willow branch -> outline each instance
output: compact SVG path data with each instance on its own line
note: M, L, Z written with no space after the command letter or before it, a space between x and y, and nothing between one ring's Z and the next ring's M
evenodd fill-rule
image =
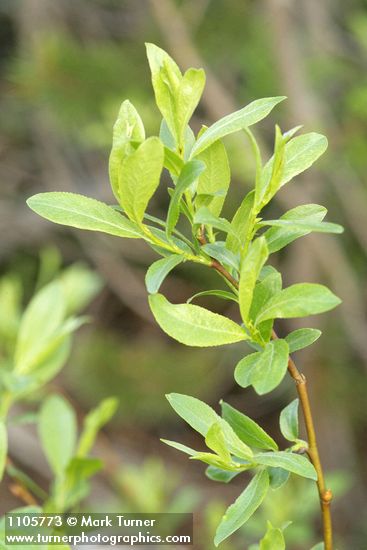
M288 363L288 371L295 383L302 409L308 442L308 449L307 451L309 458L315 469L317 474L317 482L322 518L325 550L332 550L333 546L332 535L332 524L330 506L332 498L332 492L326 488L324 475L319 453L312 411L308 393L306 377L299 371L293 359L289 356ZM222 264L216 260L212 260L211 266L233 286L237 289L239 288L238 282L226 269ZM272 332L272 338L277 339L278 337L274 329Z

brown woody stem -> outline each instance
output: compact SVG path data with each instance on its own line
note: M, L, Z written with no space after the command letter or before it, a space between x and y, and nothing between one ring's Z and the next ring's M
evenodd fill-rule
M332 499L332 492L326 488L323 470L319 454L315 429L311 407L307 388L306 377L299 371L291 357L289 357L288 364L288 371L295 383L302 409L308 442L308 449L307 451L309 458L315 469L317 474L317 484L322 516L324 544L325 550L333 550L333 545L332 524L330 507ZM239 285L237 280L225 269L225 267L216 260L212 260L211 266L219 273L233 286L238 289ZM274 329L272 332L272 338L277 339L278 337Z

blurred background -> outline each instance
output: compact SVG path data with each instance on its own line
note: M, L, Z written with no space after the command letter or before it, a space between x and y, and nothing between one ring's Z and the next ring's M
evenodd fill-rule
M241 491L241 478L226 486L205 480L202 467L161 444L158 437L179 440L193 447L201 444L171 410L163 394L173 391L192 394L217 407L220 397L252 417L283 444L278 428L279 412L295 394L291 381L285 381L277 390L259 399L252 389L242 390L234 384L233 369L242 352L240 347L231 346L212 351L185 348L168 339L155 324L147 305L143 274L155 257L145 244L69 229L42 220L26 208L25 199L40 191L61 190L82 193L113 204L107 170L112 126L122 99L131 98L151 135L158 133L160 118L154 102L144 44L150 40L168 51L184 69L193 66L207 69L207 88L192 124L195 130L259 97L285 95L289 98L255 129L267 155L273 144L274 123L279 123L284 131L301 123L306 131L320 131L329 137L329 150L317 167L284 188L270 212L272 217L307 201L328 206L330 219L347 227L343 236L308 236L294 243L272 261L283 271L286 284L302 281L326 282L344 301L335 312L309 321L325 334L307 353L298 352L295 357L309 381L322 457L336 496L333 508L338 550L364 550L367 546L366 480L366 419L367 321L366 317L367 185L367 3L363 0L182 0L0 0L0 235L0 268L2 277L17 277L24 289L23 303L29 299L42 276L45 282L59 270L80 261L97 275L95 297L88 310L94 321L78 332L68 364L52 385L67 396L81 416L104 397L115 394L121 402L117 416L98 442L97 453L106 461L105 473L97 478L89 504L98 510L149 511L196 511L196 547L202 550L213 549L212 534L224 509ZM317 497L313 484L293 481L267 499L264 507L237 537L220 547L226 550L239 550L260 539L265 530L267 516L278 527L287 519L294 522L286 531L289 550L309 548L321 538ZM223 213L229 216L253 183L254 165L246 139L238 135L226 141L232 164L232 190ZM185 264L166 281L163 292L177 303L216 282L216 276L202 269ZM12 448L13 458L46 485L48 480L33 436L24 426ZM164 213L168 198L164 184L150 207L155 216ZM5 486L1 494L2 513L20 504ZM223 313L226 306L208 298L206 305ZM279 333L285 333L299 324L279 323Z

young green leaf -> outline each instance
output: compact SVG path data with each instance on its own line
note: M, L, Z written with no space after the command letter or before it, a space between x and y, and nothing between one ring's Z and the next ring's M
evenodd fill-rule
M202 246L201 249L203 251L211 257L237 271L239 270L239 266L240 262L239 260L239 256L235 254L226 248L226 243L222 241L218 241L214 243L209 243Z
M8 444L7 431L5 423L3 420L0 420L0 482L2 479L6 463L7 455Z
M179 175L184 165L183 160L177 154L166 147L164 147L164 167L167 168L171 175L171 176L176 177Z
M214 466L208 466L208 467L205 472L206 475L210 480L223 483L228 483L241 472L237 472L225 470L219 468Z
M220 421L220 417L210 406L196 398L182 394L172 393L167 395L165 395L171 406L179 416L185 420L191 427L205 437L212 425Z
M163 116L171 133L174 137L179 148L183 148L184 138L186 127L201 97L205 83L205 72L201 69L188 69L183 76L177 65L169 55L163 50L153 44L146 44L148 59L152 75L152 82L157 105Z
M172 441L163 439L160 440L167 445L180 451L190 456L198 455L198 451L195 450L191 448L177 442Z
M243 260L240 274L239 293L239 301L241 316L245 324L248 320L249 314L253 297L255 286L261 270L268 257L268 252L265 237L256 238L250 246L246 255Z
M283 379L287 370L289 350L288 345L285 340L279 339L268 343L258 358L257 364L251 376L251 383L259 395L262 395L271 391L278 386Z
M257 178L255 190L255 198L256 210L259 211L264 207L277 192L281 184L284 171L286 156L286 139L282 134L280 128L276 125L275 138L274 154L271 160L271 164L268 163L261 172L259 177Z
M261 504L268 490L269 484L269 478L266 470L262 470L255 476L243 492L238 498L226 511L217 529L214 541L216 547L217 546L241 527L253 514Z
M273 450L278 450L278 447L276 443L259 425L250 418L232 407L228 404L222 401L221 404L223 417L230 425L241 440L249 446L260 449Z
M24 313L19 327L15 353L15 368L18 373L26 373L34 363L36 358L42 353L46 352L45 347L52 339L61 325L63 321L65 313L65 307L63 291L60 283L56 281L47 285L36 294L30 302ZM50 309L52 306L52 315L50 315Z
M282 468L276 467L268 467L267 470L269 474L270 486L272 490L276 490L283 486L288 480L290 475L290 472Z
M167 235L169 238L173 230L176 225L179 218L180 208L180 204L183 193L187 190L190 185L194 183L205 169L205 165L202 161L194 160L184 164L184 165L178 179L170 201L167 217L166 230Z
M238 303L238 299L236 295L226 291L220 290L209 290L207 291L203 291L196 294L187 300L187 303L190 303L195 299L199 297L206 296L216 296L222 299L227 300L233 301L237 303Z
M285 146L285 161L280 180L277 188L281 187L298 175L310 167L325 151L327 147L327 140L325 136L315 133L308 133L291 139ZM276 154L265 164L262 175L261 189L269 189L272 178ZM273 194L269 194L268 199L269 200Z
M137 111L130 101L127 100L122 103L115 123L113 129L113 134L112 147L109 159L109 175L112 189L117 200L119 203L119 175L122 163L125 157L134 152L134 148L131 144L131 141L140 143L145 140L145 132L143 123Z
M288 344L283 340L277 340L268 343L263 350L252 354L248 355L237 364L235 371L235 381L243 388L253 385L256 391L261 395L270 391L276 387L280 383L284 376L287 368L288 358Z
M118 400L112 397L105 399L93 410L88 413L84 420L84 427L78 444L77 455L80 458L86 457L92 448L99 431L112 418L116 411L118 406Z
M286 288L269 300L260 313L257 319L257 323L268 319L281 318L292 318L306 316L320 313L328 311L340 304L341 300L336 296L326 287L320 284L304 283L299 283Z
M191 457L190 456L191 460L198 460L203 462L206 464L222 469L230 471L237 471L239 467L235 463L228 461L223 460L219 455L213 453L205 452L201 452Z
M112 235L127 238L140 238L141 234L138 227L133 223L120 214L111 207L99 201L79 194L60 192L49 192L34 195L27 200L28 206L35 212L44 218L55 223L86 230L98 231Z
M147 43L146 46L148 60L151 72L153 88L157 105L172 135L177 139L177 128L175 102L182 77L181 71L173 59L162 49L151 43Z
M237 238L234 234L234 232L230 222L224 218L218 217L213 215L207 207L202 207L195 213L193 222L200 225L202 224L211 226L223 232L232 234Z
M268 522L267 531L263 538L260 542L260 546L259 550L285 550L286 546L285 547L285 542L282 530L278 528L273 527L270 522Z
M213 424L219 423L222 430L227 448L232 454L246 460L251 458L253 454L247 445L240 440L228 423L224 420L210 407L205 403L193 397L180 394L173 393L166 396L170 404L177 414L182 418L194 429L202 435L206 437L209 430Z
M249 192L236 212L231 222L232 232L228 232L226 243L228 249L235 253L239 252L242 243L245 243L250 230L252 229L251 224L251 213L254 203L254 191Z
M178 144L181 145L184 141L187 126L200 100L204 89L206 78L204 70L200 69L189 68L184 74L179 86L178 91L176 112L177 130L177 134Z
M299 329L294 331L287 335L285 339L289 346L289 352L292 353L299 350L309 346L317 340L322 335L321 331L317 329L307 328Z
M230 169L226 150L222 142L218 140L196 157L205 163L207 169L199 177L197 188L197 197L195 203L197 209L204 205L203 198L209 194L213 197L207 206L214 216L220 215L228 188L230 183ZM220 193L219 197L216 193Z
M74 453L76 441L76 434L77 430L75 413L65 399L57 395L52 395L43 402L40 412L39 421L39 433L43 449L46 455L48 461L54 473L58 476L62 474L65 470Z
M241 387L246 388L252 384L251 380L255 370L257 366L258 361L261 357L262 351L260 351L255 353L249 354L242 359L236 366L234 376L236 381Z
M159 184L161 171L163 167L164 151L161 141L156 137L150 137L139 146L136 151L124 159L120 173L119 184L119 188L120 204L130 219L140 224L143 220L144 214L148 204Z
M149 297L149 301L150 307L157 322L164 332L181 343L191 346L207 347L233 343L247 339L247 335L239 325L224 316L214 313L199 306L188 304L171 304L162 294L154 294Z
M310 231L303 229L295 230L288 227L272 227L264 233L268 245L269 253L273 253L283 248L298 238L306 235L310 233ZM315 204L306 204L292 209L286 212L280 219L288 221L303 220L304 222L315 223L321 222L324 218L327 212L326 208Z
M280 427L282 435L289 441L293 442L297 440L299 431L298 426L298 413L299 399L295 399L281 411L280 418Z
M310 222L303 220L290 220L280 219L278 220L265 220L258 223L258 227L269 226L284 228L293 231L300 231L328 233L342 233L344 230L342 226L334 223L324 222Z
M259 313L265 305L270 299L281 291L282 285L282 278L280 273L275 270L273 270L256 284L251 305L249 316L252 322L255 322ZM271 331L273 324L271 319L260 324L258 328L262 337L265 342L269 342L271 335ZM261 278L261 272L259 278Z
M174 254L156 261L149 268L146 274L145 281L146 286L147 290L150 294L154 294L158 292L161 285L167 276L174 268L185 260L185 256Z
M314 132L295 137L288 142L286 146L286 161L282 181L282 186L298 175L307 169L326 151L328 144L327 138L322 135Z
M231 463L231 456L226 446L225 438L223 432L220 422L216 422L210 427L206 435L205 440L207 447L214 451L224 462Z
M308 459L300 455L283 451L274 452L260 453L254 456L254 461L262 465L275 467L279 467L296 474L316 481L317 479L317 474L314 467Z
M226 116L215 123L203 132L197 141L192 151L191 156L196 156L209 147L211 144L225 136L250 126L265 118L278 103L285 99L283 95L282 97L275 97L259 99L254 101L242 109Z

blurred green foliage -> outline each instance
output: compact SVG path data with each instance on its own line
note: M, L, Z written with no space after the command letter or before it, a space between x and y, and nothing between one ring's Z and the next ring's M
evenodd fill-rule
M40 158L49 156L38 137L38 115L47 115L46 135L57 135L72 149L78 165L90 162L98 175L107 178L107 162L112 125L122 100L130 96L144 119L148 134L157 130L159 114L153 109L151 86L146 72L144 41L153 41L166 47L169 41L161 32L148 2L108 0L22 3L6 0L0 3L0 107L1 153L0 227L2 238L0 254L2 278L0 319L2 356L12 348L21 305L30 297L36 284L39 288L50 281L61 260L51 254L37 284L38 253L42 245L59 240L66 265L89 256L73 234L37 234L33 219L22 232L26 197L48 187L54 189L66 177L62 166L52 167L46 178L41 171ZM296 4L290 3L292 29L284 37L292 36L301 53L301 67L288 65L290 75L302 74L319 108L317 122L331 141L321 177L313 189L315 196L327 194L333 218L347 226L342 252L357 284L357 301L363 310L355 324L365 336L365 247L353 228L365 235L367 130L366 96L367 20L365 0L325 3L302 0ZM214 403L218 395L217 379L243 407L258 411L253 393L233 394L225 355L219 351L206 360L200 352L187 355L182 350L154 337L147 324L107 289L98 311L98 325L82 331L67 371L68 388L84 405L93 406L100 397L118 393L122 401L118 427L129 423L128 414L144 431L159 430L171 415L162 393L195 389L195 394ZM239 107L255 97L287 93L279 64L280 45L274 34L273 16L267 11L274 2L233 0L184 0L176 2L196 49ZM361 550L366 546L367 536L364 508L366 471L365 460L365 360L339 318L335 317L324 333L328 334L313 360L314 400L320 408L329 407L328 428L319 427L326 440L325 449L329 465L354 472L353 505L335 503L336 527L348 549ZM254 174L245 142L236 140L227 147L234 163L234 188L240 197ZM218 486L217 499L201 527L204 541L210 540L209 525L215 525L225 507L223 489ZM285 399L281 393L268 401L263 426L272 428ZM297 508L307 540L318 541L317 526L311 513ZM186 287L189 274L183 269L171 291L181 296L200 290L200 279L194 289ZM313 255L295 267L291 254L283 257L290 280L297 268L307 271L317 263ZM347 302L356 290L348 273L342 298ZM198 123L212 119L203 103L198 110ZM75 177L71 184L80 187L80 174L71 161ZM272 137L265 126L261 137L271 146ZM360 211L347 212L344 205L358 204ZM80 379L87 372L91 379L87 389ZM341 199L337 197L332 182L338 179ZM353 190L359 189L358 203L352 203ZM291 525L285 532L292 550ZM145 384L136 382L139 372L144 373ZM142 282L144 273L136 268L135 275ZM328 383L331 395L325 396L323 384ZM236 550L244 545L229 546L224 550ZM130 267L144 263L133 258ZM343 274L338 262L332 269ZM312 117L304 114L306 128ZM345 312L352 324L351 308ZM254 542L260 538L254 527ZM286 104L283 118L289 118ZM85 175L86 185L92 184Z

